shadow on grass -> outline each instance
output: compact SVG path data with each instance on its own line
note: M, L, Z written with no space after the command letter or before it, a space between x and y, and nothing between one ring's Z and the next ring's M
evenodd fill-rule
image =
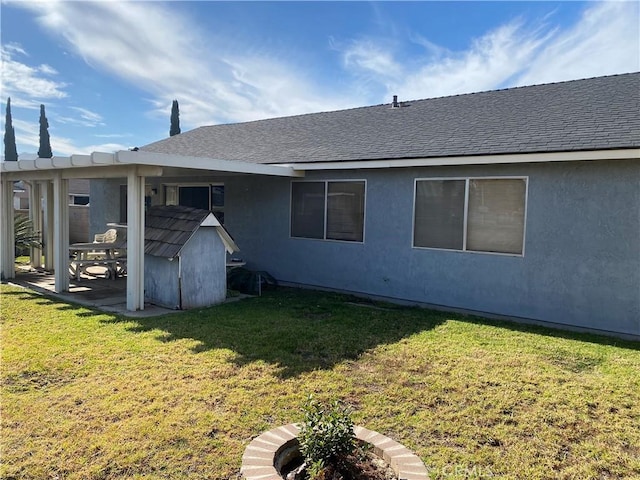
M132 331L149 331L157 329L167 333L158 338L163 342L187 338L200 342L193 350L198 353L213 349L229 349L236 354L234 361L240 365L260 360L278 366L280 377L285 378L318 369L328 369L342 361L357 358L364 352L377 346L395 342L419 332L431 329L450 318L441 313L389 305L382 306L344 295L293 289L279 288L262 296L209 308L156 317L134 319L137 325ZM129 317L105 321L132 321Z
M135 319L137 325L132 331L150 331L156 329L168 333L158 338L165 342L187 338L200 342L193 351L197 353L213 349L229 349L237 355L234 361L239 365L259 360L280 366L280 376L286 378L317 369L327 369L344 360L356 359L364 352L377 346L394 343L415 334L432 329L450 319L476 324L490 325L515 331L638 350L640 343L611 337L552 329L547 327L496 320L417 308L376 303L342 294L283 288L266 292L263 296L214 307L158 317ZM114 317L112 321L133 321L129 318Z
M25 290L8 294L46 304L62 310L77 310L77 316L108 315L100 321L107 323L124 322L136 324L128 329L133 332L163 331L157 340L167 342L182 339L197 340L198 346L193 349L196 354L213 349L230 349L236 356L234 361L240 365L260 360L278 366L280 376L286 378L317 369L328 369L340 362L357 358L366 351L380 345L394 343L418 333L432 329L450 319L472 324L489 325L513 331L630 349L640 351L640 343L612 337L554 329L541 326L448 313L419 308L380 304L342 294L283 288L267 292L263 296L212 307L156 317L134 318L110 314Z

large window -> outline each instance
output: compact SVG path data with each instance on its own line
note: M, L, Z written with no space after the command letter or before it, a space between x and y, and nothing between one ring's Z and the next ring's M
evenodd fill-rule
M187 206L212 211L220 222L224 224L224 185L218 184L212 185L165 185L165 205L176 205Z
M465 179L417 179L415 183L415 200L413 246L418 247L523 255L524 236L527 184L526 178L467 178Z
M291 237L363 242L364 229L365 181L313 181L311 182L292 182L291 193Z

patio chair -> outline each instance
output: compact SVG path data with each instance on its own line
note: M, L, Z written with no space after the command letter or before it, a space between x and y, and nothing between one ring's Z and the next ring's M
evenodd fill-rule
M94 235L94 239L93 243L97 244L104 243L114 243L117 238L117 229L109 229L103 233L98 233ZM99 249L99 245L96 245L96 250L90 251L86 253L86 259L100 260L104 258L104 251Z
M112 243L116 241L117 237L117 233L116 229L109 229L103 233L99 233L94 235L94 243Z

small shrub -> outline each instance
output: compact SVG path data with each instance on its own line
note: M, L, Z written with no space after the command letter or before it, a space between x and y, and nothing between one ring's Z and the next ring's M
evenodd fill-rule
M322 472L325 466L341 464L354 451L356 446L354 428L350 410L337 400L327 404L318 401L310 396L303 408L304 418L298 438L300 443L300 449L308 466L312 466L309 471L311 479L322 478Z
M42 246L40 232L35 230L32 222L27 216L21 215L16 215L14 218L15 252L17 256L28 255L29 251L29 247L34 247L41 248Z

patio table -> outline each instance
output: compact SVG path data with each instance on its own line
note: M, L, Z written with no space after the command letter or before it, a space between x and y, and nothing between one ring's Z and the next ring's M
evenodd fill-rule
M71 258L69 265L69 270L72 277L79 281L81 273L89 266L104 266L107 270L106 277L114 279L126 273L126 256L122 256L122 252L126 251L126 244L123 242L99 243L91 242L75 243L69 246L69 250Z

